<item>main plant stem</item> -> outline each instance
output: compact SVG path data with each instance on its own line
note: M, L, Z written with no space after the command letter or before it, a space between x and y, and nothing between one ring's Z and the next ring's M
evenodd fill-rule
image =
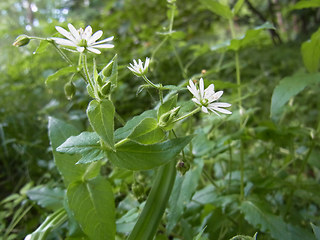
M240 131L243 127L243 121L242 116L243 112L242 107L242 100L241 81L240 65L239 56L239 52L237 49L235 52L235 57L236 77L237 84L238 102L238 106L240 115L239 123ZM240 200L242 201L244 198L244 155L243 142L241 138L240 140L240 174L241 172L240 179ZM230 19L229 22L231 33L233 39L235 38L234 23L232 19Z

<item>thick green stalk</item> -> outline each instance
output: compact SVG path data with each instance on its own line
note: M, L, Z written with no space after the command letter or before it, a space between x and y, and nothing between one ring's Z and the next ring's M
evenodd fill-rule
M166 207L171 193L175 179L176 174L175 161L171 161L165 165L160 167L157 171L156 177L144 208L138 219L137 223L135 225L133 230L129 236L127 240L151 240L155 235L164 212Z

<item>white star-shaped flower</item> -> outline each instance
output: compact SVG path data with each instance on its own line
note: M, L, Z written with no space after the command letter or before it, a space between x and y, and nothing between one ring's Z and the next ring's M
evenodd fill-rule
M223 108L228 107L232 105L228 103L218 102L214 102L216 101L222 96L223 92L223 91L214 92L214 84L210 84L205 90L204 87L204 83L202 77L199 82L199 90L190 78L189 82L189 86L187 86L188 90L193 94L194 98L192 98L192 101L196 103L199 106L201 106L201 110L206 113L209 113L208 109L219 116L220 116L217 112L223 113L226 114L232 114L232 112Z
M130 68L128 65L128 69L132 71L136 76L141 76L145 74L147 72L150 61L150 58L147 57L145 61L144 65L143 67L143 63L139 58L138 60L138 64L136 60L133 60L134 65L130 63Z
M75 27L71 24L69 22L68 27L70 31L70 32L59 26L55 27L57 31L65 37L68 39L60 38L51 38L58 44L64 46L70 47L74 47L79 52L83 52L87 50L94 53L99 54L102 52L96 48L98 48L102 49L103 48L113 48L114 44L106 43L112 41L114 37L113 36L96 42L102 36L103 32L100 30L92 34L92 30L91 26L87 26L84 31L82 28L76 30Z

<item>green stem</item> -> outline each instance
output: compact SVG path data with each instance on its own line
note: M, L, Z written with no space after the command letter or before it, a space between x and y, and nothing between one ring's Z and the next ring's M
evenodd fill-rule
M114 147L116 148L129 141L131 139L125 138L116 143Z
M142 212L130 235L129 234L128 240L152 240L156 232L159 224L161 220L169 199L174 184L176 173L175 165L175 161L173 160L167 164L158 168L156 175L155 180Z
M240 66L239 57L239 52L235 50L235 60L236 74L238 94L239 101L238 104L240 116L240 129L244 128L243 124L242 113L242 101L241 82ZM242 201L244 198L244 155L243 142L240 138L240 170L241 174L240 179L240 200ZM229 22L232 38L233 39L235 38L234 23L232 19L230 19Z
M191 112L176 119L171 123L175 123L189 117L193 115L201 110L201 107L199 107L195 109Z
M94 92L95 94L96 90L95 92L95 88L92 81L88 70L87 59L86 55L84 53L83 57L83 61L84 67L83 65L85 75L85 79L87 79L87 81L90 85L92 89Z
M152 82L144 75L142 75L142 77L147 83L148 84L157 89L159 89L159 86L156 85Z
M188 77L185 72L184 66L183 66L181 58L180 58L174 45L172 39L170 39L170 43L172 47L174 53L181 71L184 78L184 79L188 79Z

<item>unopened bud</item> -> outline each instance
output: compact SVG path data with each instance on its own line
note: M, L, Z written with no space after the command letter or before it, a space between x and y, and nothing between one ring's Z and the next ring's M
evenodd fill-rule
M177 115L180 109L180 106L178 106L169 111L165 113L160 116L158 126L165 129L166 130L170 130L170 127L172 126L170 126L174 119ZM169 129L167 129L168 127Z
M67 82L64 86L64 89L65 95L69 101L70 100L71 100L75 94L76 92L76 88L72 81Z
M185 175L186 172L190 169L190 165L188 163L181 160L180 159L176 165L177 172L178 171L182 174L180 175Z
M21 47L26 45L30 42L30 38L26 35L21 35L17 37L12 45L16 47Z

